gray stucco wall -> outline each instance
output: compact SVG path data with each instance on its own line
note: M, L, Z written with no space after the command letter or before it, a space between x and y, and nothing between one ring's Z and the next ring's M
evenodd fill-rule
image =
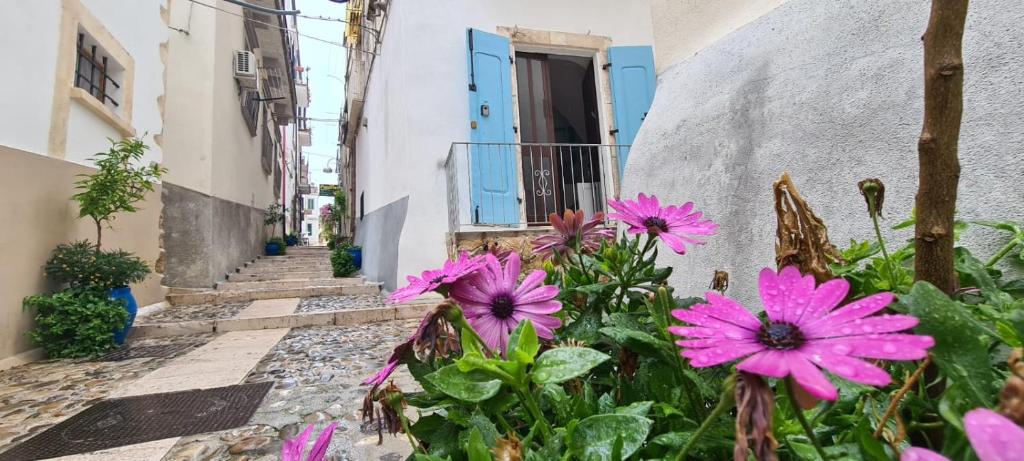
M660 263L676 267L671 283L686 295L704 292L715 269L727 270L731 276L730 295L756 306L756 274L761 267L774 266L774 217L770 184L787 170L816 213L829 225L831 241L844 248L851 238L870 239L873 235L856 182L867 177L879 177L886 183L885 228L909 217L917 187L916 141L921 128L923 89L921 37L927 25L930 0L793 0L660 74L654 104L633 146L626 171L622 197L633 197L642 190L674 203L692 201L722 228L707 244L681 257L663 250ZM988 0L971 3L965 38L966 84L960 155L962 167L958 207L960 219L1024 219L1024 30L1024 4L1019 0ZM1002 238L989 229L974 227L963 242L980 257L988 257ZM892 247L912 237L912 230L888 232Z
M162 190L164 239L163 244L166 257L163 285L171 287L190 288L210 288L218 281L224 280L225 274L262 253L265 239L262 210L211 196L165 182Z
M383 283L385 290L392 291L397 288L398 280L398 258L400 239L407 214L409 198L404 197L367 214L361 219L356 218L355 244L362 246L362 273L368 280Z

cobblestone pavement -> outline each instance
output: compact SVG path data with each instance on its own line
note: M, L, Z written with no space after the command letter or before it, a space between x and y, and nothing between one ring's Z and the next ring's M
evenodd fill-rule
M299 313L322 312L329 312L349 309L370 308L382 307L387 305L387 297L380 295L345 295L341 296L328 296L304 298L300 303L296 311Z
M294 437L309 424L315 424L318 431L334 420L340 422L331 444L327 460L404 460L410 452L406 439L384 435L384 445L377 447L378 435L374 429L362 426L360 410L367 389L358 383L382 367L396 344L412 333L418 324L418 319L345 327L314 327L294 329L268 353L246 378L245 382L272 381L276 383L246 427L182 438L162 460L270 461L278 459L282 440ZM417 388L403 367L393 375L398 386L407 391Z
M196 305L174 306L168 306L156 312L143 316L139 316L136 320L136 324L149 324L179 322L188 321L219 320L233 318L251 303L239 303L201 304Z
M15 443L22 441L90 406L116 389L158 368L172 359L189 351L190 347L179 350L170 357L145 357L113 362L101 362L82 359L49 360L31 363L0 372L0 453ZM135 340L129 346L148 346L185 343L197 347L211 340L214 334Z

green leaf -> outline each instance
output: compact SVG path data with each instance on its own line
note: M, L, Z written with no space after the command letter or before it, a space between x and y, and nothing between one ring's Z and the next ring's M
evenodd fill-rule
M490 398L496 395L501 386L501 381L493 378L481 371L461 372L457 365L452 364L444 367L430 374L426 375L425 379L447 395L467 402L479 402Z
M646 356L666 358L666 352L668 355L668 363L674 363L672 345L666 341L657 338L645 332L622 327L613 326L601 328L599 331L610 338L616 343L637 353Z
M653 403L652 401L643 401L639 402L634 402L627 406L618 407L614 410L616 414L628 414L640 416L646 416L652 407Z
M535 329L531 321L527 319L520 323L510 336L508 344L508 358L524 365L528 365L533 363L535 357L539 350L539 340Z
M470 432L468 444L467 442L466 449L469 461L492 461L487 445L484 443L483 436L477 428L473 428Z
M909 312L921 321L915 332L930 335L935 341L935 346L930 350L940 370L950 379L959 384L975 406L988 406L996 390L994 383L996 379L989 361L988 350L989 337L985 328L977 323L971 316L963 304L952 300L937 288L926 282L916 282L909 294L901 297L901 302L909 307Z
M538 384L555 383L560 383L582 375L611 357L593 349L582 347L561 347L555 349L551 349L540 355L531 373L533 381Z
M650 419L641 416L620 414L606 414L587 417L579 422L572 433L570 441L570 448L584 461L611 459L617 438L621 438L622 445L621 452L622 458L627 458L642 446L653 423Z
M891 461L891 460L880 441L874 438L869 419L863 417L855 428L857 443L862 458L866 461Z

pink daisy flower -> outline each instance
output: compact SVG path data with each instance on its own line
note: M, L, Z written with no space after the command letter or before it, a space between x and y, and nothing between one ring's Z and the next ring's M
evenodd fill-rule
M517 282L521 266L520 255L511 252L504 269L495 255L487 254L482 268L474 274L458 281L452 288L451 297L461 304L465 318L491 349L504 352L511 332L525 319L531 320L539 337L553 339L553 330L562 324L560 319L551 315L561 309L561 303L554 298L559 294L558 286L542 285L547 274L541 270L536 270L527 275L517 288Z
M446 261L443 267L439 269L423 271L420 278L412 276L406 277L409 284L405 287L397 290L390 295L389 300L393 303L400 303L414 299L423 294L450 285L461 278L474 272L483 264L482 258L469 256L467 252L462 252L456 261Z
M777 273L767 268L760 272L759 288L769 323L764 324L737 302L713 292L706 293L707 304L698 304L687 310L673 310L673 316L691 326L670 326L669 332L689 339L676 342L685 350L680 354L689 359L692 367L709 367L746 357L737 367L741 371L776 378L790 376L814 397L834 401L838 396L836 388L819 369L820 367L841 378L868 385L885 386L892 380L886 371L861 359L912 360L923 359L934 342L931 337L896 333L917 326L918 319L905 315L873 315L893 302L892 293L878 293L835 309L848 293L849 283L842 279L829 280L816 288L813 276L802 276L796 267L790 266Z
M609 214L609 218L620 220L629 226L627 231L632 234L646 233L658 237L678 254L686 254L686 244L705 244L701 241L692 236L712 236L719 226L708 219L701 222L702 212L693 211L693 202L688 202L678 207L673 205L662 208L657 197L640 193L637 200L609 200L609 205L618 212Z
M1005 417L991 410L983 408L979 408L966 413L964 420L965 429L972 446L980 461L1009 461L1018 460L1024 452L1024 429ZM901 456L901 461L950 461L945 457L926 449L913 447L904 451Z
M550 258L557 254L563 254L577 250L586 253L591 253L599 249L603 240L613 237L615 233L614 229L598 228L604 221L604 213L597 213L587 222L583 210L572 211L566 210L563 219L553 212L549 216L549 220L557 233L542 236L537 238L533 241L534 253L542 255L546 258Z

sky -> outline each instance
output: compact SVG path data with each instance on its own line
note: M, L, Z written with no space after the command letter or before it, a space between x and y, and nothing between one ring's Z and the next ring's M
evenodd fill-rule
M311 99L307 117L335 120L339 119L344 101L344 79L347 55L347 50L342 47L299 36L299 44L302 64L307 70ZM337 166L332 160L337 155L338 131L338 122L309 122L312 133L312 146L303 149L310 166L310 182L316 185L337 183ZM302 34L338 43L342 43L345 23L310 19L299 17L297 30ZM323 0L296 0L296 6L303 15L343 18L345 14L345 5ZM329 163L335 173L328 174L321 171ZM317 207L330 202L327 198L319 198Z

